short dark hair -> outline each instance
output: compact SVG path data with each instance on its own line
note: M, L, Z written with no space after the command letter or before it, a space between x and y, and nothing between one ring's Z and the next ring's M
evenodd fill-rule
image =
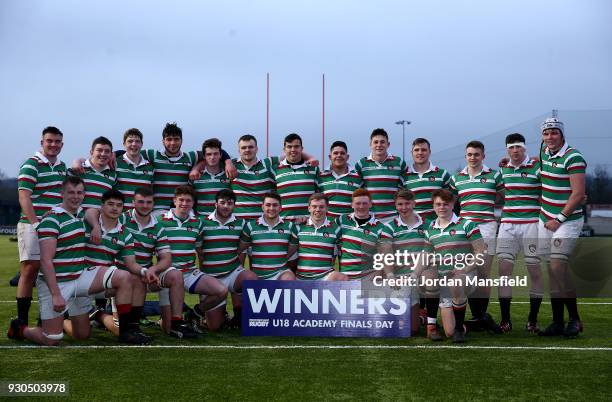
M480 149L484 152L485 151L485 147L483 143L477 140L475 140L468 142L468 144L466 145L466 149L471 147Z
M82 178L78 176L66 176L62 182L62 188L64 188L69 184L75 186L79 185L80 184L84 186L84 182Z
M139 129L135 128L131 128L127 130L126 130L123 135L123 143L131 136L137 136L141 141L142 143L143 139L143 135L141 131Z
M328 204L329 206L329 201L328 197L324 194L320 192L316 192L312 194L311 195L308 200L308 205L310 205L311 201L318 200L324 200L327 206Z
M269 193L265 193L262 199L262 201L266 199L267 198L271 198L276 200L280 203L282 203L281 198L281 197L278 193L274 192L267 192Z
M47 126L49 127L45 127L42 131L42 136L44 137L45 134L49 134L62 136L63 138L63 133L57 128L53 126Z
M242 135L239 139L238 142L245 141L254 141L256 145L257 144L257 140L256 137L250 134L244 134L246 135Z
M344 148L344 150L348 152L348 149L346 143L343 141L334 141L330 147L330 153L332 149L336 147L340 147Z
M173 123L167 123L164 128L162 132L162 138L171 137L178 137L182 139L182 129L178 126L176 122L171 122Z
M401 198L405 200L410 201L415 199L415 194L409 189L404 188L397 191L394 196L394 201L397 201L397 199Z
M107 138L103 136L99 136L93 140L91 148L92 150L94 149L96 145L108 145L111 149L112 151L113 147L112 142Z
M223 189L219 191L218 191L216 195L215 196L215 202L217 202L221 199L227 200L236 201L236 196L234 192L232 190L228 189Z
M387 132L383 129L381 128L377 128L373 130L370 136L370 141L376 136L381 136L385 137L388 141L388 136Z
M112 189L107 191L102 195L101 202L103 205L107 200L111 199L120 200L123 204L125 201L125 196L118 190Z
M440 198L444 201L447 202L452 203L455 201L455 197L449 190L445 189L438 189L432 192L432 201L436 198Z
M138 187L134 192L134 196L139 195L143 197L153 197L154 195L153 189L149 186L145 186L141 187Z
M303 146L302 139L297 133L291 133L285 137L283 145L285 145L288 143L290 143L296 140L299 140L301 146L302 144Z
M202 153L205 154L206 150L206 148L218 148L220 152L222 148L222 143L219 139L215 138L211 138L204 141L202 145Z
M511 134L510 134L506 137L505 142L506 145L514 143L521 142L525 143L525 138L522 134L518 133L513 133Z
M174 193L174 197L177 197L181 195L190 195L195 203L197 199L196 193L194 189L191 185L181 185L176 188Z
M429 141L425 138L419 137L420 138L416 138L412 143L412 147L413 147L419 144L427 144L429 149L431 149L431 146Z

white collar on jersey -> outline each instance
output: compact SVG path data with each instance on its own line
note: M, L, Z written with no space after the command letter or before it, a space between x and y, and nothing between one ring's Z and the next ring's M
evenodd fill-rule
M137 164L130 159L129 158L127 155L127 152L125 152L122 156L123 160L127 163L135 167L138 167L149 164L149 161L145 158L141 156L140 157L140 162Z
M225 173L223 168L221 167L218 173L214 174L208 171L208 166L206 166L202 172L201 173L201 174L206 173L212 177L214 177L213 178L224 174Z
M294 170L297 169L304 167L309 167L310 165L304 160L302 164L298 165L289 163L285 157L280 163L281 166L289 166L293 168Z
M454 212L450 220L452 224L454 224L458 222L460 218L456 215L455 216ZM438 218L434 221L433 228L440 229L444 229L447 227L442 228L439 223L439 219Z
M555 158L564 156L567 151L568 151L569 147L568 143L566 141L563 146L553 155L551 155L550 149L546 148L545 153L551 157L549 158Z
M307 223L307 225L313 226L315 229L319 229L322 227L330 226L329 225L330 223L327 217L325 217L325 219L323 223L317 227L314 223L311 217L309 217Z
M481 171L473 177L476 177L484 173L488 173L492 171L487 165L483 164L482 167ZM461 171L460 173L464 175L469 175L468 168L468 166L465 166Z
M58 205L51 208L51 211L58 213L59 212L63 212L68 214L74 217L75 218L80 214L83 209L79 205L79 207L74 215L68 211L61 206L61 204Z
M268 224L265 220L263 215L261 215L257 220L258 225L266 226L270 229L272 229L280 224L284 223L284 221L282 217L280 215L278 218L278 222L272 226L268 225Z
M350 174L351 173L355 172L352 166L348 163L347 164L347 170L346 172L339 175L332 169L331 168L327 170L334 178L339 179L344 177Z
M531 160L529 156L526 153L525 158L518 166L513 165L511 160L509 160L507 165L508 167L512 167L516 169L521 168L519 167L527 166Z
M84 167L86 167L90 168L99 173L103 172L107 170L110 170L110 167L107 165L104 166L101 170L97 170L91 163L90 159L86 159L84 163L83 164Z
M388 153L385 159L381 162L375 161L373 158L372 153L370 153L367 158L367 160L372 161L376 163L381 164L387 161L388 160L392 160L396 157L389 153Z
M228 220L224 223L220 222L217 218L216 213L216 208L214 211L210 213L207 217L208 219L216 222L220 224L221 225L225 226L230 223L236 221L236 217L232 212L232 214Z
M408 228L408 229L412 229L419 226L423 224L423 221L421 217L413 212L413 215L417 217L417 220L415 224L411 226L402 220L401 216L398 215L395 219L397 225L400 226L404 226Z
M130 211L128 211L128 216L130 216L136 223L139 229L139 231L152 227L157 223L157 220L155 216L151 214L149 216L149 222L146 226L142 226L136 217L136 212L135 208Z
M61 162L59 158L56 159L55 163L52 164L48 159L42 152L38 151L35 154L36 158L37 157L45 163L51 166L51 167L55 167L62 163Z
M169 156L166 154L166 150L165 149L163 150L158 151L169 160L173 162L174 162L182 158L184 154L183 150L182 152L181 150L177 156Z
M409 173L412 173L417 174L422 176L423 175L430 172L434 171L439 168L430 161L427 170L421 173L417 172L414 168L414 164L412 164L408 165L408 169Z
M180 223L183 222L183 221L174 214L174 209L169 209L163 216L169 219L172 219ZM195 215L192 209L189 213L189 215L184 219L188 219L195 218Z
M122 224L121 224L118 219L116 226L110 230L105 230L102 220L102 216L101 212L98 220L102 233L103 234L107 234L118 233L122 228Z

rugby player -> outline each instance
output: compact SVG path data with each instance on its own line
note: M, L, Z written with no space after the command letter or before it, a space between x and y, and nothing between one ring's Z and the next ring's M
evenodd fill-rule
M288 266L288 259L297 253L297 230L295 224L289 220L285 220L280 216L281 208L281 198L279 194L270 192L264 195L262 207L263 214L258 219L246 222L241 237L239 249L239 254L252 246L252 251L250 258L250 268L260 279L275 280L296 280L295 275Z
M393 218L396 213L393 198L398 189L404 185L406 174L406 163L399 157L391 155L388 151L390 144L387 132L381 128L374 129L370 136L370 144L371 152L369 156L360 159L355 166L355 170L359 173L363 180L364 186L370 195L372 203L372 211L376 219L381 220L388 221Z
M563 122L555 118L549 118L542 123L543 150L540 155L541 163L542 197L538 228L539 253L547 258L551 286L550 290L553 321L540 335L545 336L563 335L567 337L576 337L584 329L578 312L575 287L572 283L569 271L569 259L584 224L584 219L581 206L585 195L585 172L587 164L582 154L566 142ZM568 309L569 321L564 328L564 307Z
M408 276L412 275L415 267L415 263L412 259L413 255L419 254L426 248L425 231L426 227L424 221L420 215L416 213L416 199L415 195L411 190L405 189L400 189L394 197L396 210L399 215L387 224L391 229L392 248L391 252L405 252L409 254L409 260L400 266L385 267L385 275L388 279L397 276ZM427 337L434 341L438 341L442 339L438 332L436 323L438 310L439 297L427 297L424 302L427 309L425 316L427 327ZM413 324L418 330L420 314L418 307L412 316L417 321L413 321ZM413 299L414 303L418 303L419 299L413 291Z
M257 276L254 272L243 269L244 254L238 252L240 237L245 225L245 220L236 217L233 213L236 196L230 189L223 189L215 194L214 210L208 216L203 217L202 244L200 257L201 269L205 274L215 277L228 288L231 295L234 316L226 323L229 328L240 328L241 322L242 292L242 284L244 280L258 280ZM215 326L226 321L226 300L224 300L207 313L207 323L213 322Z
M351 205L351 197L354 190L363 186L363 181L357 171L352 168L349 163L349 156L346 143L342 141L335 141L330 148L329 160L331 161L330 169L319 173L317 180L317 188L326 196L329 201L328 214L329 218L336 218L343 214L347 214L352 212Z
M433 208L431 194L436 190L442 188L448 188L450 178L450 174L444 169L434 165L430 160L431 150L430 144L428 140L424 138L417 138L413 141L411 153L413 160L413 164L408 166L404 186L415 194L415 210L426 222L436 218Z
M426 239L430 244L430 250L436 255L446 257L440 260L436 259L435 265L439 278L445 277L462 281L454 286L443 286L439 288L440 294L440 304L442 323L446 337L452 337L452 342L459 343L465 342L465 333L464 322L467 300L470 290L465 280L467 276L474 276L478 270L479 262L484 262L485 245L477 225L466 218L456 216L453 212L455 198L449 190L439 188L432 193L433 206L437 219L431 222L425 232ZM454 258L451 264L445 261L448 254ZM462 265L458 264L457 257L461 257ZM470 255L474 256L468 261ZM481 256L480 261L476 256Z
M530 309L526 327L529 332L535 333L539 332L537 318L543 295L543 285L539 257L537 252L538 232L538 219L540 208L541 185L540 178L540 163L536 159L529 157L526 151L525 137L518 133L514 133L507 136L505 142L509 158L501 168L501 173L505 188L502 213L497 242L497 253L500 277L512 275L515 261L517 254L522 251L530 279ZM498 290L501 313L500 329L504 332L512 331L512 323L510 313L512 290L509 286L500 286Z
M298 252L297 279L305 280L344 281L348 279L345 275L334 270L334 264L338 243L340 239L340 227L335 221L328 218L329 200L323 193L314 193L309 197L308 204L310 216L307 222L297 226Z
M215 138L205 140L202 146L202 153L204 156L204 166L198 178L191 182L196 192L197 200L197 204L195 209L197 214L208 216L215 208L215 196L220 190L229 189L230 183L225 172L222 168L221 163L221 156L222 142Z
M20 274L16 292L17 318L26 325L29 323L29 314L32 298L32 291L40 266L40 249L36 230L44 214L61 201L61 194L62 182L66 174L66 165L58 158L63 146L63 134L58 128L50 126L42 129L41 149L23 163L20 169L18 179L18 191L21 214L17 227L17 234L20 264Z
M117 175L115 170L111 168L109 164L111 160L113 146L111 141L105 137L101 136L94 139L90 152L90 157L83 162L81 166L74 166L75 162L77 165L81 160L74 161L72 168L67 173L78 176L83 179L85 186L85 197L82 204L82 208L86 210L90 208L100 208L102 196L105 192L114 188L117 182Z
M154 168L152 163L142 156L141 152L143 144L143 134L136 128L131 128L126 130L123 136L124 154L116 158L116 169L117 180L115 188L121 192L125 197L124 211L134 208L133 201L134 192L140 188L150 188L153 182Z
M196 265L196 256L200 254L203 220L192 212L196 199L195 192L191 186L183 185L176 188L173 201L175 207L164 213L159 221L166 231L171 250L173 267L181 271L183 275L184 289L190 293L200 295L200 301L189 313L194 313L201 324L207 312L226 299L228 291L227 287L217 279L200 271ZM212 320L206 323L209 330L214 331L220 328L223 322ZM199 327L191 315L188 320L193 326L193 330L199 333Z
M286 220L296 220L300 223L306 220L308 216L308 197L316 191L317 177L319 173L318 166L312 166L310 162L306 160L303 154L302 138L296 132L286 136L284 140L284 151L285 157L280 161L275 157L272 158L272 171L276 184L277 193L281 196L282 206L280 216Z
M372 198L367 189L359 188L352 193L352 213L343 215L337 220L341 229L340 248L340 272L344 274L351 280L365 278L370 280L381 273L374 270L372 262L374 253L378 252L382 253L389 252L392 236L390 227L384 224L371 213L372 203Z
M498 171L488 168L483 162L485 158L485 148L483 143L479 141L470 141L466 146L466 156L467 166L459 172L452 175L449 184L450 189L457 195L461 211L460 216L477 224L484 241L487 252L485 264L478 267L478 278L490 278L491 265L496 249L497 223L494 212L494 208L497 195L502 193L504 187L501 175ZM490 286L482 286L477 289L469 299L470 309L474 317L471 321L476 329L481 327L495 333L501 333L501 330L487 311L490 294Z
M76 339L87 339L91 332L88 314L91 306L90 295L112 289L115 293L116 306L119 316L119 342L142 344L143 340L140 335L130 329L132 290L129 273L113 267L88 266L85 261L86 232L84 222L80 217L82 213L80 206L85 196L85 187L81 177L69 176L62 183L62 203L53 207L48 215L42 219L37 229L40 244L41 258L40 272L36 282L41 320L41 327L29 327L18 318L12 320L8 336L13 339L28 339L41 345L56 346L63 337L63 329L64 311L68 312L72 325L72 336Z

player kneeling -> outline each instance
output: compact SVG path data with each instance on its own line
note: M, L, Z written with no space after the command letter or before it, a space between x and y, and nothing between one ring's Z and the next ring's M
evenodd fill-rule
M313 193L308 200L309 219L305 223L298 225L297 231L298 245L298 255L297 278L301 280L311 280L344 281L349 280L347 276L334 270L334 262L340 238L340 226L334 221L330 221L327 217L329 202L327 197L321 193Z
M52 209L48 216L43 219L37 229L41 253L41 272L37 280L37 284L40 314L42 323L41 327L27 327L18 319L11 320L10 338L17 339L25 338L42 345L58 346L63 336L64 311L68 312L72 325L72 337L76 339L87 339L91 331L88 314L91 306L91 295L108 290L114 290L119 314L119 341L140 344L139 337L131 331L129 325L132 295L129 273L112 267L87 267L85 259L86 231L80 206L84 198L84 183L80 177L67 177L62 184L62 203Z

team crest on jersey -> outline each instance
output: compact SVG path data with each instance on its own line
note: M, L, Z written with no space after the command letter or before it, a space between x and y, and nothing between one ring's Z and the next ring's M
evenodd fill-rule
M305 169L304 172L304 174L309 175L310 174L310 170L309 169Z
M364 233L365 235L369 235L371 233L369 229L364 229Z
M152 240L153 238L154 240L154 235L151 233L150 232L147 236L148 238Z
M331 235L327 232L323 232L323 237L325 238L329 238L330 236Z
M143 174L146 175L150 174L149 173L149 171L147 170L143 170Z
M109 178L109 174L108 173L104 173L104 177L108 179Z
M536 251L536 245L534 244L529 244L528 248L531 253L535 253Z
M485 178L481 178L480 181L480 183L484 183L483 184L487 182L487 179Z
M56 173L60 176L65 176L66 174L66 172L64 171L59 171Z
M112 238L111 243L116 245L118 241L117 238Z
M430 183L431 182L435 181L435 177L434 176L430 176L429 179Z
M422 229L418 229L417 231L419 235L423 236L425 233L426 232Z
M455 229L451 229L449 232L449 233L451 236L455 236L456 235L456 231Z
M555 169L558 165L557 162L553 162L552 165Z
M258 176L260 174L259 171L257 171L257 170L253 172L255 176Z
M279 230L278 228L278 233L280 234L284 234L284 229L280 228Z
M229 225L228 223L228 227L231 231L232 230L235 228L234 224L230 223Z
M388 170L393 170L396 168L393 166L388 166Z
M529 175L525 172L522 172L521 175L522 178L525 178Z
M224 184L229 182L229 180L225 178L223 178L219 180L221 181L219 182L223 183L224 183Z
M193 231L193 228L190 226L188 226L187 229L189 232Z
M562 240L558 238L556 239L555 239L553 243L555 247L560 247L562 242Z

